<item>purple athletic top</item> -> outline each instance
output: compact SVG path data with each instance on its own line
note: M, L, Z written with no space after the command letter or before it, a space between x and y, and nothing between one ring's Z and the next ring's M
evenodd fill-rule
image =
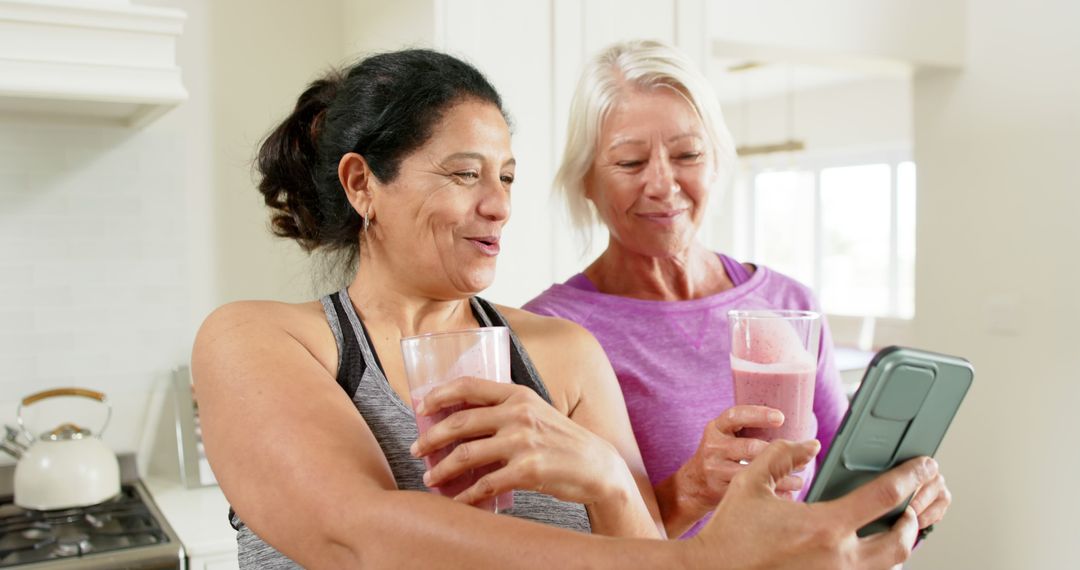
M817 303L809 287L761 265L751 274L743 265L720 253L720 259L734 287L714 295L686 301L657 301L636 299L602 293L581 273L562 284L555 284L523 307L533 313L570 319L590 331L602 345L618 377L644 463L653 485L663 481L694 455L706 424L735 403L729 358L730 338L727 311L733 309L779 309L818 310ZM818 440L823 444L817 460L822 460L834 437L848 404L833 357L832 338L823 322L814 400ZM816 461L803 473L807 481L799 498L806 494ZM698 522L685 536L694 535L704 523Z

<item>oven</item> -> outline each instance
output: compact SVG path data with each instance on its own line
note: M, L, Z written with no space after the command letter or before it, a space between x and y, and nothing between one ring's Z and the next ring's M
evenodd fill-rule
M186 556L180 541L158 509L141 481L136 479L123 484L120 495L105 502L86 507L45 511L28 510L15 506L11 496L0 497L0 570L13 569L23 570L186 569Z

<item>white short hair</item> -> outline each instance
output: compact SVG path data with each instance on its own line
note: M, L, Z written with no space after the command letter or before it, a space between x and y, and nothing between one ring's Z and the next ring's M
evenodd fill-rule
M593 205L585 196L584 180L595 158L602 124L623 93L630 89L649 89L661 86L674 89L685 97L702 121L713 152L715 166L718 170L731 164L735 157L734 143L723 118L717 95L708 79L684 53L666 43L650 40L634 40L611 45L586 62L571 102L566 141L561 163L554 180L554 192L565 199L571 223L589 242L593 225L600 221Z

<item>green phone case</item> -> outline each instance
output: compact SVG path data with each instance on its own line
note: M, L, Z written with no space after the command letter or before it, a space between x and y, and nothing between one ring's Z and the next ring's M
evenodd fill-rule
M892 346L882 350L873 358L827 455L816 476L806 497L807 502L825 501L838 498L871 480L881 473L911 458L934 455L973 380L974 370L966 359L908 348ZM891 512L859 530L860 537L889 530L907 505L906 501Z

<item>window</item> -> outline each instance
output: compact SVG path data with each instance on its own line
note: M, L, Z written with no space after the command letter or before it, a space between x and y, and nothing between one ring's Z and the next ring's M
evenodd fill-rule
M740 197L748 212L740 242L746 244L750 259L787 274L814 288L826 313L846 315L910 318L914 316L915 192L915 164L902 160L849 160L822 161L810 164L803 159L787 169L759 168L747 163L747 177L739 187L744 194Z

